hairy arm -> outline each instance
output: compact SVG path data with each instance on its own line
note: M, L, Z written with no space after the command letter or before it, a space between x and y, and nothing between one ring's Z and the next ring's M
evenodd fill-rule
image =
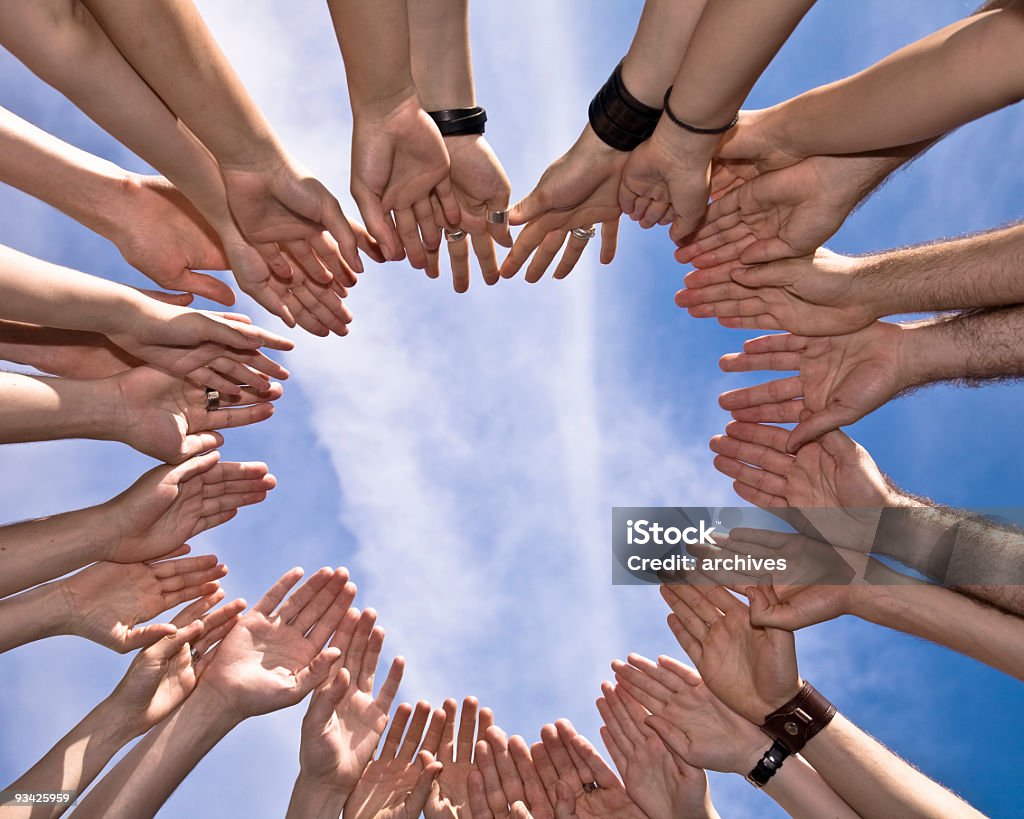
M982 817L980 813L953 793L929 778L880 744L838 712L828 725L808 742L801 753L842 799L862 816L906 816L943 818L951 816L966 817Z

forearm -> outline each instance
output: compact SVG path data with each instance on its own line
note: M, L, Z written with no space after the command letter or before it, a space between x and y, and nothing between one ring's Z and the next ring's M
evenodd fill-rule
M636 32L623 62L623 82L632 95L649 106L658 108L662 106L665 92L676 76L706 4L706 0L646 0Z
M280 147L269 123L251 98L191 0L162 0L141 4L133 0L83 0L107 34L136 70L223 165L244 166L275 159L280 153Z
M909 144L938 137L974 119L1018 101L1024 93L1024 54L1018 46L1024 34L1024 14L1016 3L1006 8L974 15L898 51L857 75L810 91L775 108L773 131L785 152L799 156L852 153Z
M90 378L104 377L133 368L141 363L109 341L105 336L95 333L60 329L0 320L0 359L31 367L50 375Z
M116 232L118 204L129 174L116 165L79 149L39 129L7 110L0 107L0 180L54 207L99 234L109 236Z
M456 108L467 108L476 106L469 35L469 0L407 0L408 19L410 42L410 63L415 86L424 109L429 111Z
M132 818L155 815L166 800L201 760L237 724L226 717L217 700L207 695L200 684L178 709L148 733L90 792L76 810L76 817Z
M858 819L858 814L846 804L813 768L798 756L790 756L762 790L794 819Z
M1024 299L1024 280L1020 275L1024 259L1024 224L1017 224L984 233L866 256L861 259L857 280L864 299L879 317L910 312L923 312L1020 304Z
M725 124L735 115L752 87L805 14L814 4L814 0L781 0L777 2L752 4L743 0L717 0L706 4L676 76L670 104L676 115L689 124L710 128ZM662 123L667 127L676 127L672 123Z
M348 790L339 790L317 782L306 780L300 772L294 786L285 819L339 819L349 796Z
M91 712L24 775L8 786L8 790L27 792L44 792L69 791L76 795L81 793L104 768L115 754L138 734L125 721L122 712L109 700L105 700ZM38 819L61 816L69 803L56 804L52 803L0 810L4 817Z
M0 0L0 41L35 74L73 101L85 114L156 169L183 192L217 231L231 219L217 165L206 149L128 63L85 6L56 0L22 3L17 0Z
M120 328L125 318L133 312L138 299L143 297L129 287L43 261L0 245L0 310L4 319L23 323L107 334Z
M417 94L412 72L410 34L407 0L378 0L372 4L357 0L328 0L328 5L345 65L350 100L355 116L368 109L388 111Z
M0 597L12 594L58 577L91 563L105 559L111 535L109 514L102 505L77 511L0 527Z
M940 644L1000 670L1018 679L1024 680L1024 620L939 586L908 582L882 586L864 586L852 613L868 621Z
M67 633L66 604L61 593L59 581L34 588L16 595L0 600L0 653L34 641Z
M11 373L0 373L0 444L75 438L109 440L116 437L118 425L117 390L113 384L104 380L84 380L30 376Z
M950 816L965 817L982 817L970 805L901 759L855 726L841 714L836 714L829 724L806 744L802 755L846 803L861 816L904 816L945 818Z

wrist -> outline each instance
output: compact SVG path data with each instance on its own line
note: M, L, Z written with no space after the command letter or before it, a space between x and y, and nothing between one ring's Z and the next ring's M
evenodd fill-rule
M308 774L301 769L294 783L291 809L300 808L296 814L306 818L324 816L339 817L353 789L353 788L328 781Z
M214 684L204 682L204 678L200 677L195 688L182 705L182 710L187 709L190 720L199 720L206 728L205 735L218 738L226 735L245 720L250 715L241 713L235 706L231 698L223 695Z
M673 159L673 163L683 169L694 169L702 171L707 168L713 158L722 139L721 135L696 134L679 127L663 115L649 140L663 153Z
M410 76L407 82L398 82L391 88L376 89L372 92L360 92L350 87L350 98L354 120L365 120L370 121L387 120L395 113L413 107L419 110L423 108L418 92Z
M115 690L96 706L86 719L98 725L96 732L100 741L109 745L114 752L144 733L148 729L132 716L132 709L121 703Z

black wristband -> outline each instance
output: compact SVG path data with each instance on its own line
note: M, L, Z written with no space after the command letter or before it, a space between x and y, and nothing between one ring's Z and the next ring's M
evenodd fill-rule
M763 788L771 778L781 767L784 760L791 754L781 742L775 741L755 766L746 776L747 781L759 789Z
M487 120L486 110L478 105L471 108L449 109L427 112L434 121L443 136L481 135L485 133L485 124Z
M669 105L669 98L674 87L670 85L664 96L664 110L669 119L677 126L691 133L699 135L721 135L735 127L738 122L739 117L738 112L727 125L715 128L703 128L691 125L678 118L671 109Z
M615 150L631 151L651 136L662 113L661 109L649 106L637 99L626 89L622 77L622 62L614 70L608 80L596 94L589 107L589 121L597 136Z

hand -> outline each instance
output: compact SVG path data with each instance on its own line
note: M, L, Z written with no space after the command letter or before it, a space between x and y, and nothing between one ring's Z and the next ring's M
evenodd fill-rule
M597 700L597 706L605 725L601 729L601 736L620 774L627 793L649 819L675 819L680 816L709 819L716 815L710 800L707 777L703 769L689 764L672 752L655 730L645 723L648 710L627 692L618 690L608 681L602 684L602 697Z
M180 378L143 365L111 379L118 399L120 421L117 425L117 438L140 452L173 464L223 445L224 438L213 430L250 425L266 420L273 415L273 401L282 395L282 387L274 382L263 393L251 387L242 387L239 396L221 396L221 402L231 405L245 404L207 411L206 389Z
M218 315L164 304L154 299L140 296L117 322L115 328L105 334L113 343L131 355L162 370L200 383L229 395L240 395L239 385L247 385L266 390L270 384L268 376L284 379L288 377L288 371L258 351L264 345L272 349L289 350L294 346L289 340L250 325L247 318L231 314Z
M564 812L568 802L563 791L566 784L575 798L575 814L580 819L597 819L601 817L628 817L632 819L646 819L645 814L627 793L622 783L589 742L577 733L569 721L563 719L552 725L545 725L541 731L542 742L532 745L531 754L539 778L543 782L549 797L549 808L557 816L555 806L562 802ZM593 790L585 790L584 785L598 785Z
M718 137L687 135L673 125L669 137L663 125L656 128L652 136L633 151L623 169L618 197L621 210L645 226L651 226L671 217L670 236L677 244L692 234L705 217L711 192L711 158Z
M127 672L110 697L117 705L117 713L130 716L135 725L135 735L141 735L160 722L180 705L196 686L196 672L192 662L189 643L202 635L204 624L200 619L175 630L138 654L133 661Z
M455 736L455 725L457 720L458 704L454 699L445 700L443 706L445 717L443 732L436 745L429 745L425 742L422 748L432 754L443 766L432 786L431 793L424 808L424 816L428 819L463 819L469 816L469 777L474 768L474 750L477 733L482 737L494 723L493 714L489 709L479 710L478 701L472 697L467 697L463 702L457 742Z
M786 449L791 452L831 431L854 423L895 397L910 384L903 329L900 325L878 322L850 335L815 338L786 334L765 336L744 342L744 352L722 356L720 367L727 372L742 372L762 370L797 370L799 375L727 392L720 395L719 404L740 420L750 422L798 423L790 434Z
M462 213L459 225L447 225L451 229L457 228L466 232L471 240L485 283L493 286L500 278L494 242L511 248L512 241L508 225L487 223L486 216L488 211L504 211L508 209L511 188L503 167L482 135L451 136L444 139L451 163L450 177L454 196ZM465 241L447 242L455 291L461 293L468 291L470 282L468 250ZM439 253L427 251L427 274L433 278L439 277ZM443 211L435 201L435 218L443 224Z
M302 576L302 570L297 568L285 573L249 612L242 616L210 657L201 677L202 687L222 701L224 711L237 721L294 705L326 680L332 665L341 655L335 647L324 648L340 623L351 602L354 589L348 582L348 570L324 568L315 573L286 600L286 596Z
M723 160L739 160L753 163L760 173L788 168L807 158L792 148L786 133L787 123L786 102L765 109L740 111L737 125L725 134L716 150L716 158Z
M792 508L802 513L814 528L811 533L832 545L867 552L872 547L882 507L917 505L913 501L896 491L865 450L841 431L834 431L802 447L794 457L785 453L789 432L777 427L733 421L726 428L726 435L713 437L709 446L717 453L714 463L716 469L734 480L734 490L746 501L769 510Z
M287 282L299 269L313 281L328 284L334 279L344 286L353 286L356 282L355 274L364 271L357 247L379 258L379 253L362 227L348 222L336 198L291 157L278 153L257 164L243 167L220 166L229 206L243 235L259 252L275 276Z
M513 816L521 819L532 817L527 807L525 786L514 761L506 735L496 725L478 733L474 759L474 769L470 771L467 780L469 815L474 819L508 819ZM520 736L513 739L520 744L529 759L529 750ZM547 802L548 798L538 778L538 786L543 795L542 801Z
M405 702L397 708L389 731L377 759L370 762L344 807L344 819L418 819L430 795L433 783L443 766L426 750L417 751L429 716L430 722L423 745L439 743L445 719L444 711L437 711L431 716L429 703L418 702L415 710Z
M162 176L127 175L123 187L124 195L118 203L117 233L110 237L128 263L163 288L190 293L230 306L235 303L235 296L230 287L215 277L194 271L201 270L227 270L228 262L218 235L188 199Z
M694 555L707 556L712 553L749 555L763 559L770 557L786 559L786 570L738 572L705 572L710 578L749 598L751 625L772 627L793 631L847 614L857 614L880 595L879 587L891 584L916 585L923 582L903 575L864 553L834 546L804 534L734 527L727 538L718 538L718 547L694 547ZM764 584L773 588L771 600L759 588Z
M740 184L714 201L708 211L705 224L676 254L677 260L702 269L737 260L747 265L812 255L836 233L870 188L863 176L862 165L878 160L839 156L812 156L782 170L757 173L755 163L750 163L755 175L744 184Z
M553 765L541 742L531 747L519 736L514 736L507 742L507 750L515 771L514 776L507 771L507 761L503 763L503 755L493 743L500 733L495 727L487 732L488 744L495 748L499 773L503 789L511 797L520 784L526 799L513 802L510 815L515 819L580 819L576 812L576 799L572 786L561 780L552 781ZM544 767L544 779L540 774L535 759L541 759L539 765Z
M213 554L195 557L149 563L95 563L70 577L56 582L62 607L66 613L67 631L121 653L151 645L161 638L175 633L175 627L169 624L139 625L184 602L215 593L219 588L218 580L227 574L227 569Z
M657 663L638 655L630 655L628 664L617 662L619 685L614 689L620 698L634 701L651 713L645 719L646 725L657 733L674 754L692 766L725 773L736 773L744 776L752 770L771 743L756 725L728 708L708 687L694 669L668 656L660 656Z
M177 466L161 466L149 471L127 490L103 505L110 518L110 542L106 559L118 563L133 563L171 556L190 538L233 518L240 507L261 502L277 483L264 464L256 462L245 463L219 462L219 452L213 452L189 460Z
M661 586L662 595L672 610L668 620L669 626L680 645L694 663L706 684L727 706L756 725L762 724L766 716L793 698L803 685L798 672L793 634L782 630L751 627L748 607L720 586L685 585Z
M676 293L676 304L698 318L717 318L720 324L729 328L781 330L813 336L825 336L852 333L869 326L877 317L870 294L865 292L858 275L862 260L842 256L821 248L810 256L773 262L747 268L736 262L728 262L691 272L683 279L687 288Z
M534 190L510 210L510 225L524 225L501 267L501 277L513 277L533 254L533 258L527 270L526 281L533 283L540 280L574 228L589 229L601 222L601 264L610 264L615 254L620 208L618 200L618 184L629 154L611 148L601 141L588 125L574 145L545 171ZM588 242L573 236L553 276L558 280L571 273Z
M373 696L374 677L384 639L384 630L375 626L376 614L371 608L361 613L350 607L346 612L330 644L343 653L326 682L315 691L303 722L300 750L300 781L328 788L347 796L352 793L370 761L388 722L388 714L398 690L404 670L404 660L396 657L377 697ZM345 595L354 598L355 587L350 588Z
M413 267L427 269L427 252L437 251L440 244L440 229L431 199L436 198L447 224L458 225L461 221L461 210L454 196L450 174L450 160L439 130L413 95L385 112L359 110L355 112L352 143L351 192L371 235L376 239L387 258L396 261L403 258L403 246Z

